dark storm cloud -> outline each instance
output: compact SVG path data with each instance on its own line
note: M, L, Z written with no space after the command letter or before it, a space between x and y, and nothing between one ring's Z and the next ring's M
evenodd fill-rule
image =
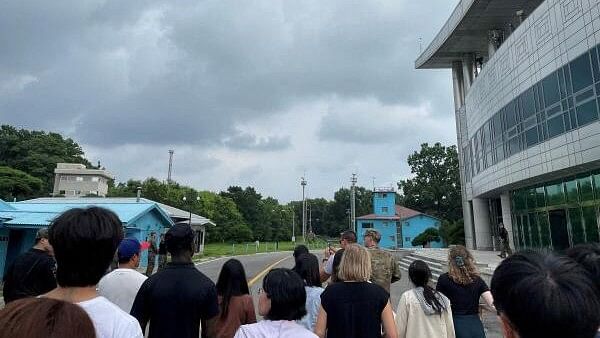
M425 100L433 101L434 108L447 104L436 99L435 91L447 90L444 83L428 82L433 76L411 71L418 47L417 40L422 33L432 35L435 29L410 14L422 11L425 6L412 1L381 2L377 1L254 1L243 5L233 0L215 0L202 2L178 1L168 3L107 1L40 2L33 1L5 2L0 8L0 39L5 47L0 55L0 84L17 82L24 76L31 76L36 80L17 93L0 94L0 110L8 123L40 128L61 129L67 131L84 143L104 146L130 143L161 144L166 140L174 144L219 144L219 140L238 137L233 125L278 113L296 104L335 95L342 98L373 97L382 102L416 105ZM269 146L259 146L255 149L274 150ZM287 146L278 140L280 150ZM435 114L447 112L433 109ZM235 148L239 143L229 142Z
M263 137L257 137L256 135L240 132L239 133L224 140L223 139L223 144L231 149L244 150L273 151L283 150L288 149L291 145L290 137L275 136Z

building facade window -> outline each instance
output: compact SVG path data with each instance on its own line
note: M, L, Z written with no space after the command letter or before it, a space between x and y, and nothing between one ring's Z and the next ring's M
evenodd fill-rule
M405 242L411 243L409 242L411 242L411 238L409 237L405 237Z
M373 228L373 223L363 223L362 226L363 229Z
M467 182L484 170L515 154L552 138L599 120L600 84L600 65L599 54L600 44L564 66L553 72L518 96L497 112L477 130L470 134L469 146L462 149L465 171L465 178Z
M388 211L388 207L382 207L382 211L383 213L387 213Z
M516 246L520 249L543 249L550 248L556 250L561 250L581 243L600 242L600 233L598 225L598 220L600 216L600 172L592 172L572 177L564 178L558 181L548 182L538 186L525 188L511 192L511 196L513 211L513 234Z

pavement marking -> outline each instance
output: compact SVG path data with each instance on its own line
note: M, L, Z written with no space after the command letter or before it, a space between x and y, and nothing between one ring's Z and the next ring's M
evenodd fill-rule
M253 277L252 279L248 281L248 286L251 287L261 278L265 275L273 268L282 262L290 258L291 258L291 256L287 256L266 267L266 268Z
M194 263L196 266L201 265L208 263L210 263L221 259L228 258L226 257L219 257L217 258L208 260L197 263Z

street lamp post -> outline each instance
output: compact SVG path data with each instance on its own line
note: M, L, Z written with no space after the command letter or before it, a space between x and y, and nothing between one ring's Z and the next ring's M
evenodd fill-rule
M306 208L305 191L305 187L307 184L306 178L302 177L301 176L302 196L302 231L303 241L306 242Z
M189 215L189 221L188 223L191 228L192 222L191 224L192 216L192 201L190 201L189 205L188 203ZM182 200L185 202L183 203L187 202L187 197L185 196L183 196ZM200 201L200 197L198 195L196 198L196 202L198 202Z

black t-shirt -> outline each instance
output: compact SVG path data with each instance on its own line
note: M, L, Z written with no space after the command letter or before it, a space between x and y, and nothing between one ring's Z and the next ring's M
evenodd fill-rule
M167 254L166 245L164 241L162 241L159 243L158 254L161 255L165 255Z
M146 324L150 321L149 333L148 338L159 337L198 338L200 321L204 319L209 319L217 315L219 311L215 284L191 263L168 263L164 269L148 278L142 285L136 297L131 310L131 315L137 318L143 330L145 330Z
M364 282L340 282L328 286L321 295L321 304L327 315L327 338L346 337L361 337L359 338L381 337L381 316L383 311L389 300L389 294L381 287L375 284Z
M453 315L469 315L478 314L479 310L479 300L481 295L485 292L489 291L487 284L478 275L471 284L461 285L455 282L449 277L448 273L443 273L438 279L436 289L447 297L451 302L451 307Z
M6 303L23 298L36 296L47 293L56 287L56 281L55 277L56 269L56 263L53 257L44 251L33 248L21 255L10 265L4 278L3 296Z

